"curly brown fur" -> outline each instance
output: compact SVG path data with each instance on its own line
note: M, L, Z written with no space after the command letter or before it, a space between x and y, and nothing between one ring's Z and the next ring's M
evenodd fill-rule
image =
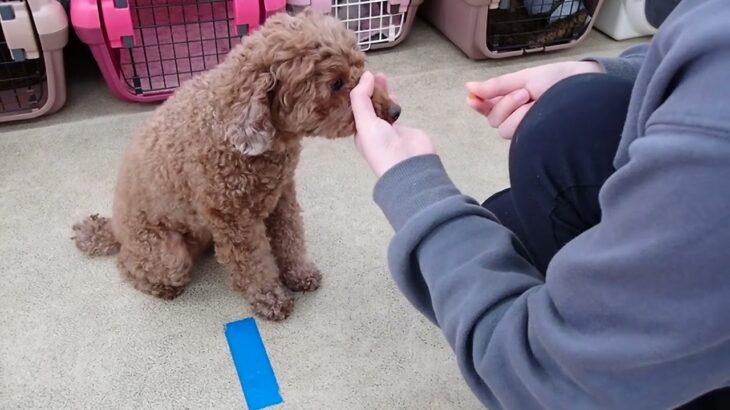
M88 217L81 222L74 225L73 228L74 235L72 238L80 250L92 256L106 256L118 254L121 245L116 241L111 228L110 219L101 217L97 213Z
M268 319L282 320L292 312L294 301L290 290L309 291L318 288L322 275L306 255L302 220L293 179L304 136L344 137L354 134L354 121L349 101L349 91L356 85L364 69L365 55L358 50L355 37L336 19L306 11L295 16L277 14L232 51L220 65L185 84L154 113L128 147L118 178L111 221L93 216L74 227L76 243L80 250L92 254L108 254L119 244L118 266L122 275L139 290L168 300L180 294L190 280L195 259L213 244L218 260L230 274L232 286L241 291L256 313ZM392 106L386 94L377 88L372 100L377 113L384 119Z

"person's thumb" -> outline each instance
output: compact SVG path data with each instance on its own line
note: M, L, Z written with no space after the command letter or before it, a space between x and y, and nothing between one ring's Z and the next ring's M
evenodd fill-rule
M524 88L526 80L526 73L524 70L519 72L504 75L480 82L470 82L466 83L466 87L469 93L475 97L480 100L488 100L497 97L506 95L520 88Z

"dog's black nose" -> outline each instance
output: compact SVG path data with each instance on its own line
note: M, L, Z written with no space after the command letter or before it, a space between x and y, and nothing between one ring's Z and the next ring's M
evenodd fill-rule
M400 116L401 112L401 108L398 104L392 103L391 103L389 107L387 112L388 120L391 124L395 122Z

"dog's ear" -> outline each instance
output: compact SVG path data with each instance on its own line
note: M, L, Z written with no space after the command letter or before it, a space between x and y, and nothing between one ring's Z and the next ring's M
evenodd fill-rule
M272 123L269 97L269 93L275 86L274 76L270 73L262 73L257 76L251 87L251 96L248 103L240 105L238 117L227 127L224 138L236 147L242 153L249 156L255 156L260 155L269 150L273 141L275 129Z

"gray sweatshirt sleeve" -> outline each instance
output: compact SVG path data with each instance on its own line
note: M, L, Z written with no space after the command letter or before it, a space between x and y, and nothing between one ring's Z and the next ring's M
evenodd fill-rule
M590 57L583 59L586 61L594 61L600 64L606 73L621 77L631 81L634 81L645 58L649 47L649 43L642 43L627 49L618 57Z
M489 409L652 409L676 407L709 390L726 386L730 380L730 280L728 276L730 232L727 223L730 219L730 122L720 101L728 92L712 86L726 81L727 56L714 56L682 69L682 76L672 83L673 92L654 112L642 137L630 144L630 161L609 178L601 193L602 222L568 244L553 258L545 280L517 251L517 239L473 199L460 193L448 177L437 155L415 157L399 164L379 179L373 196L396 231L389 248L389 266L394 280L411 303L443 331L468 385Z

